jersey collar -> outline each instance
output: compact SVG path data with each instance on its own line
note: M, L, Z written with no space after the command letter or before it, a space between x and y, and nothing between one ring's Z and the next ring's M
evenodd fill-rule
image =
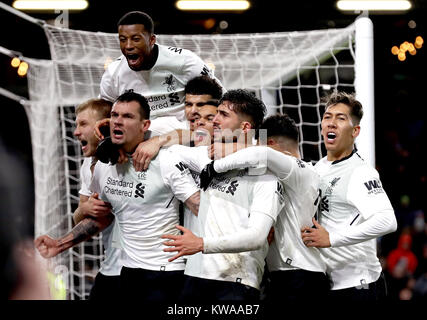
M348 159L353 156L353 153L354 155L357 151L357 148L355 147L349 155L341 159L333 161L332 164L332 165L337 164Z

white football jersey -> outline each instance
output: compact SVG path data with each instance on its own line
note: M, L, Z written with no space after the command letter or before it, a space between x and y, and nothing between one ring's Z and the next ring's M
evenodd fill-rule
M102 231L102 241L105 252L104 253L104 258L102 262L100 267L99 272L107 276L119 276L122 266L120 261L121 253L121 249L113 245L114 232L118 232L116 222L116 218L112 224ZM81 167L80 172L81 187L79 193L82 195L90 197L92 193L89 188L91 184L92 177L91 166L92 162L92 158L85 157L83 163Z
M270 246L267 258L268 271L289 270L300 269L317 272L326 272L326 266L317 248L308 248L303 243L300 230L304 227L309 227L313 226L312 219L317 212L318 198L319 177L311 164L268 147L262 146L257 146L244 149L222 159L215 161L215 169L221 171L249 167L249 174L253 173L258 174L263 172L262 168L267 168L279 178L285 200L283 208L280 213L274 226L274 240Z
M196 54L189 50L156 44L158 48L158 57L154 66L149 70L134 71L129 68L126 58L122 55L116 60L111 63L103 75L100 86L100 98L114 102L116 98L127 90L131 89L147 98L150 106L151 119L163 116L174 116L179 120L185 122L184 102L185 98L184 90L187 82L194 77L202 75L207 75L214 78L212 72L206 64Z
M187 165L194 180L198 188L200 187L200 173L204 166L210 162L210 160L208 157L208 151L206 146L202 147L191 147L190 151L188 151L190 147L185 146L181 145L174 145L166 149L171 153L179 155L181 157L183 162ZM198 217L193 214L185 205L184 208L184 227L191 230L195 235L199 236L199 226Z
M237 233L248 226L251 212L255 212L267 215L275 222L283 203L282 189L278 187L280 184L275 176L268 174L260 176L248 176L246 170L234 170L215 177L206 191L201 193L201 198L198 218L199 222L199 236L214 238ZM257 250L238 253L221 253L192 255L188 257L185 271L186 275L200 278L241 283L259 289L262 278L268 247L267 238L261 249ZM170 150L174 152L181 150L187 155L184 160L190 168L201 171L204 166L211 161L208 156L207 147L197 147L191 148L181 147L177 148L171 147Z
M394 212L390 202L381 184L378 172L363 161L363 159L354 151L350 156L335 162L328 161L326 157L321 159L314 167L320 176L321 201L320 205L321 213L319 217L320 224L329 232L331 247L320 249L328 268L328 272L333 283L332 290L356 287L363 288L363 284L368 284L378 279L382 270L377 254L377 245L375 237L392 231L395 220ZM383 225L378 223L369 229L369 221L379 217L384 217L387 222Z
M122 264L127 267L161 271L183 270L185 266L183 258L171 262L167 260L176 254L163 252L164 246L161 236L165 234L180 234L179 230L174 227L179 224L179 204L178 200L184 202L198 190L187 168L178 157L161 150L156 158L152 159L148 169L142 172L136 172L132 164L132 158L126 163L113 166L98 162L94 171L92 185L93 190L100 194L100 198L111 203L120 231L122 246Z

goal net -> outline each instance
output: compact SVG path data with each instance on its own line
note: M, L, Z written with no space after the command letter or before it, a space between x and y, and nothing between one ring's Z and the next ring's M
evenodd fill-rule
M300 131L300 146L302 157L315 162L325 154L321 144L320 123L324 106L320 99L334 89L350 92L355 92L355 23L345 28L338 29L250 34L180 35L158 35L158 43L172 47L189 49L201 57L214 71L215 75L227 89L245 88L251 90L267 104L269 114L288 113L296 122ZM72 214L78 205L80 181L79 172L82 161L80 146L72 134L74 129L75 107L84 101L99 96L99 84L106 66L121 54L117 34L74 30L43 24L51 51L51 60L26 59L30 66L28 74L29 101L27 109L31 132L33 149L36 202L36 236L47 233L54 237L64 235L72 228ZM66 272L67 299L87 299L95 275L103 258L101 235L63 253L56 258L55 263L61 267L58 272Z

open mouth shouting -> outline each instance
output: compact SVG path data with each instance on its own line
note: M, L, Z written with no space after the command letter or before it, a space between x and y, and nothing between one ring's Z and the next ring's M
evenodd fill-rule
M124 135L123 131L121 129L115 128L112 133L112 137L114 140L119 141L122 139L123 139Z
M82 152L84 153L88 150L89 146L88 145L88 141L86 140L80 140Z
M329 143L334 143L336 139L337 136L335 132L327 132L326 137L326 141Z
M142 61L142 59L140 55L136 54L126 54L126 58L128 62L128 65L132 68L138 68L140 65Z

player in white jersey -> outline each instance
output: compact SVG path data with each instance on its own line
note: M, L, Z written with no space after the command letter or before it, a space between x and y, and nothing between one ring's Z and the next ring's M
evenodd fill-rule
M143 301L165 301L174 300L182 290L184 262L180 260L171 263L167 262L171 255L163 252L161 235L165 232L173 232L175 225L179 223L178 200L184 202L196 215L198 211L199 191L188 170L178 157L162 151L152 162L147 171L143 172L136 172L131 161L121 164L111 165L98 162L94 170L91 189L99 193L101 198L111 203L114 215L119 226L122 251L121 261L123 266L120 276L123 296L128 299ZM150 125L149 114L149 105L145 98L135 92L127 92L119 97L112 108L110 124L111 140L113 144L120 145L127 154L132 153L138 144L144 140L144 135Z
M319 161L315 167L321 178L320 184L321 198L319 222L313 220L315 228L306 228L302 230L302 238L308 247L319 247L327 265L332 284L330 296L334 301L349 300L357 301L382 299L386 294L386 288L381 266L377 254L377 238L396 230L397 226L393 208L381 184L378 172L362 160L354 146L354 142L360 131L360 121L363 115L362 105L351 94L335 92L328 97L321 125L321 130L327 152L327 156Z
M317 213L319 177L310 163L301 160L298 143L298 129L294 121L287 115L276 115L266 118L260 128L260 132L265 129L267 139L266 143L268 147L262 146L249 147L238 151L222 159L216 160L210 164L211 168L205 171L210 174L202 174L202 186L207 185L214 175L236 169L253 168L255 172L259 173L267 166L270 171L277 176L281 184L285 200L285 204L277 219L274 229L274 239L271 243L267 257L267 262L270 280L270 288L266 292L268 300L274 302L286 302L308 300L318 300L324 297L329 289L329 283L326 273L326 265L317 248L306 248L300 236L300 228L312 226L312 219Z
M270 174L259 176L250 176L243 170L234 170L216 178L202 194L198 219L200 237L196 237L189 229L178 227L185 234L181 236L166 234L164 238L172 240L165 242L167 252L179 251L171 260L179 258L184 255L188 255L185 271L187 278L183 294L183 301L254 300L259 300L259 292L268 247L267 235L279 212L283 203L282 195L279 190L277 178ZM213 121L215 139L230 138L249 139L253 129L257 129L265 114L265 105L249 92L242 90L231 90L224 94L220 101L218 112ZM171 146L169 152L180 153L189 167L199 171L210 161L207 147L191 148L180 146ZM200 252L217 254L192 254Z
M109 116L112 104L108 101L100 99L91 99L79 105L76 109L76 127L74 134L81 144L84 160L80 170L80 177L81 187L79 191L80 197L79 205L74 213L73 218L75 225L79 224L82 220L87 219L83 224L87 227L91 219L96 219L99 215L104 216L111 213L111 206L107 203L99 199L97 194L93 194L89 189L92 173L91 168L97 161L95 154L98 141L94 134L94 128L96 121ZM94 300L116 299L119 288L119 278L121 266L119 259L120 255L120 250L112 246L112 233L114 224L113 224L102 232L102 239L105 252L105 257L101 263L101 267L96 277L90 293L89 299ZM46 257L51 257L67 249L77 243L81 236L80 232L87 232L81 226L72 230L69 234L60 239L55 240L45 236L40 236L36 242L41 253Z
M113 102L121 94L131 89L147 98L150 106L150 114L152 122L150 128L152 135L160 135L176 129L187 129L184 108L184 89L187 82L196 76L205 75L214 78L211 70L196 54L189 50L156 44L153 22L150 16L140 11L133 11L124 15L118 22L118 28L120 47L123 55L109 65L101 80L100 89L100 97Z
M211 141L211 137L213 137L213 120L217 112L217 106L213 105L211 101L210 104L205 104L201 107L197 107L197 111L193 111L192 117L194 120L193 130L194 132L194 146L197 147L210 145ZM198 218L192 213L190 209L184 206L183 223L184 227L190 230L197 235L199 234L198 223ZM194 180L198 187L200 186L200 171L196 171L191 168L189 168L191 174Z

